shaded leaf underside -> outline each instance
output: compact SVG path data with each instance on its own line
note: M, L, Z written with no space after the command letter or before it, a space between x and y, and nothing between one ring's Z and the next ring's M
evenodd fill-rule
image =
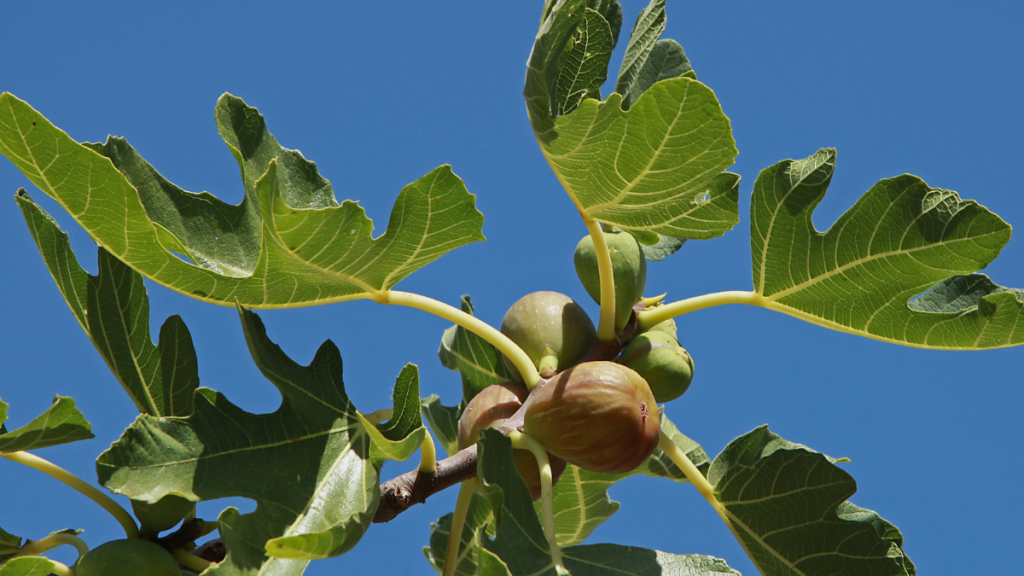
M915 567L902 551L903 538L897 529L872 511L860 508L845 500L856 491L856 482L829 458L806 447L785 441L762 426L730 443L712 464L708 477L741 543L761 572L768 576L811 576L819 574L854 576L912 576L916 574Z
M269 340L257 315L242 309L241 318L250 352L262 372L283 394L282 406L274 413L258 415L244 412L218 393L205 388L196 393L194 413L188 417L175 419L140 417L96 463L102 485L135 499L152 501L171 493L193 500L209 500L231 496L247 497L257 502L256 512L243 515L231 507L220 514L220 531L229 555L211 574L300 574L309 560L342 554L357 542L371 522L379 497L376 457L408 458L425 434L416 410L411 418L406 416L409 395L418 396L418 377L403 371L396 386L395 420L403 424L371 432L344 392L339 350L327 340L308 367L297 365Z

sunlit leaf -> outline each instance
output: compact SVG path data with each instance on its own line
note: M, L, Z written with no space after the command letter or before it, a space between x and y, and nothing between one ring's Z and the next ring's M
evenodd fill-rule
M627 109L633 105L638 97L659 81L680 77L685 75L690 78L696 80L696 76L682 46L674 40L668 39L660 39L653 47L648 54L631 89L624 97L623 106Z
M25 425L12 431L0 430L0 453L5 453L32 450L93 438L91 426L77 408L72 398L55 396L51 406L38 416ZM6 421L8 405L0 399L0 425ZM5 543L2 533L0 537L0 545Z
M379 479L375 459L380 453L393 457L408 457L425 435L417 414L408 418L408 396L418 396L417 374L403 371L396 390L395 420L399 427L381 426L381 434L372 433L345 393L340 352L329 340L322 345L309 366L299 366L267 338L264 326L255 314L241 309L242 324L250 352L261 371L283 396L280 408L272 414L250 414L233 405L222 394L203 388L196 393L194 413L186 418L153 418L142 415L96 463L101 484L117 493L151 502L171 492L192 500L210 500L234 495L257 501L256 512L243 515L231 507L219 516L220 534L229 552L226 560L207 574L300 574L309 559L338 555L352 547L370 524L379 499ZM371 446L387 439L377 454ZM396 453L396 445L405 446L405 453Z
M37 556L30 556L13 559L0 566L0 576L47 576L52 574L58 566L49 559Z
M225 95L217 103L216 116L219 131L241 167L246 199L233 207L206 193L188 193L166 180L123 139L110 138L105 145L76 143L28 105L7 93L0 96L0 150L42 191L56 200L100 245L151 280L196 299L224 305L240 304L253 308L295 307L358 298L379 297L410 273L461 245L481 240L482 215L475 209L474 198L447 165L438 168L401 190L385 233L373 239L373 225L357 202L336 203L331 186L299 152L280 147L267 130L263 116L236 97Z
M730 443L714 461L707 476L737 536L761 572L767 576L807 576L819 574L831 574L855 576L913 576L916 572L913 565L903 552L903 537L896 528L873 512L851 504L846 499L856 491L856 482L831 459L804 446L786 441L762 426Z
M159 345L154 345L150 338L149 303L143 277L102 248L98 250L99 274L92 277L81 267L69 244L67 234L59 229L55 221L22 190L16 198L34 240L51 274L70 308L103 359L141 412L154 416L186 416L192 411L192 396L199 383L197 360L190 333L181 318L177 315L169 317L161 327Z
M1024 301L1024 291L999 287L982 275L972 274L990 264L1010 238L1010 226L977 202L961 199L956 192L932 188L919 178L907 174L878 182L825 232L817 232L812 221L813 212L827 190L835 168L836 151L825 148L805 160L786 160L762 171L754 186L751 210L751 239L754 287L759 304L832 329L908 346L959 350L1006 347L1024 343L1024 322L1020 322Z

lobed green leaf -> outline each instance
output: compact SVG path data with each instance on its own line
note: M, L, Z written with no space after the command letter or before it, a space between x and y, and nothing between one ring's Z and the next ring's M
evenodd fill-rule
M824 233L815 230L812 220L813 212L828 188L835 167L836 151L826 148L803 160L787 160L763 170L755 183L751 207L751 239L754 287L759 304L829 328L897 344L926 348L965 350L1005 347L1024 343L1024 323L1020 322L1024 301L1024 291L1000 287L976 272L995 259L1010 237L1010 226L977 202L961 199L956 192L932 188L915 176L905 175L880 181L867 192Z
M370 525L379 499L378 458L408 458L426 434L408 397L419 397L416 367L406 367L396 386L394 415L389 423L373 431L345 394L340 353L329 339L320 348L309 366L299 366L268 338L258 315L239 309L248 348L261 371L282 393L282 404L275 413L258 415L244 412L214 390L200 389L196 395L194 412L186 418L160 419L142 416L96 461L100 482L113 492L152 502L170 493L192 500L209 500L231 496L247 497L257 502L256 512L243 515L231 507L219 516L220 533L228 550L227 559L207 574L300 574L309 560L339 555L352 547ZM266 470L277 471L268 477Z
M0 98L0 151L45 193L55 199L105 249L153 281L194 298L216 304L266 308L294 307L359 298L378 298L407 275L459 246L484 239L481 233L483 217L474 207L474 198L448 166L442 166L402 189L397 200L386 232L373 239L373 225L357 202L337 203L330 185L299 152L282 148L270 134L261 114L231 94L220 97L215 114L220 133L240 166L246 198L237 206L228 205L208 193L190 194L167 181L123 139L111 138L104 144L78 144L25 103L5 92Z
M651 0L650 4L638 15L627 46L616 84L615 92L623 96L622 104L624 109L629 108L646 88L637 85L643 69L666 26L667 20L665 9L665 0Z
M153 416L187 416L192 410L192 396L199 384L198 364L190 333L180 316L170 316L161 327L159 345L154 345L150 338L149 303L143 277L102 248L98 249L99 274L92 277L82 268L70 247L67 234L60 229L55 221L23 190L15 197L30 232L52 276L74 315L114 375L141 413Z
M57 395L54 399L50 407L22 427L9 431L4 427L0 427L0 453L7 453L39 449L93 438L91 426L76 407L73 399ZM0 425L4 424L7 418L7 409L9 405L0 400ZM0 529L0 546L4 545L13 537Z
M730 443L714 461L707 476L735 534L761 573L767 576L807 576L821 574L860 576L914 576L917 570L903 551L903 538L897 528L872 512L849 503L846 499L856 491L856 484L852 477L833 463L837 461L804 446L786 441L762 426Z

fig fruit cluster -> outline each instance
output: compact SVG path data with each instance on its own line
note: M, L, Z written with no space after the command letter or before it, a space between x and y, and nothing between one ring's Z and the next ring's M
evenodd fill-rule
M528 294L512 305L502 320L501 331L524 351L542 378L531 391L520 381L489 385L468 403L458 424L458 443L461 451L477 441L480 428L497 428L506 433L516 429L536 440L548 452L556 481L567 462L586 470L603 473L623 473L635 469L651 456L660 441L660 414L657 403L675 400L687 390L693 377L694 362L678 341L676 323L670 319L636 335L638 325L630 320L635 309L642 310L650 300L641 301L646 279L646 260L642 246L628 232L602 232L610 256L615 294L615 343L597 343L595 326L581 306L563 293L545 291ZM601 291L597 253L592 237L586 236L577 246L574 259L577 272L588 293L600 304ZM536 500L540 495L540 474L534 456L526 450L515 450L514 464ZM516 378L522 375L507 356L502 360Z

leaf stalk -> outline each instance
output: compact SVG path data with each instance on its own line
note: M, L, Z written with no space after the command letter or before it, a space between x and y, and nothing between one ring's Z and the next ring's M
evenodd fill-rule
M425 429L425 436L421 446L421 459L418 471L421 473L434 475L436 472L436 451L435 444L429 430Z
M723 504L718 500L713 487L699 470L680 448L662 431L659 442L659 447L683 472L691 483L708 502L726 525L734 537L740 544L755 566L759 565L740 537L729 518L728 513Z
M542 518L544 531L549 547L553 564L559 574L568 574L564 566L561 549L557 541L557 534L554 520L552 471L547 452L539 442L530 436L518 431L512 431L507 434L514 448L529 450L536 458L540 472L541 487Z
M38 556L47 551L62 545L70 545L75 547L78 553L78 560L89 551L89 546L80 538L71 534L52 534L44 538L30 543L20 548L15 557L32 556Z
M454 576L458 564L459 552L461 545L461 538L469 508L476 485L476 478L471 478L461 483L456 505L449 533L449 537L442 576Z
M647 330L664 321L692 312L711 307L729 304L743 304L764 307L767 303L765 298L757 293L744 291L724 291L686 299L668 304L661 305L637 314L637 320L640 331Z
M601 297L599 323L596 337L603 342L610 342L615 340L615 309L616 299L613 270L608 246L602 229L599 223L580 209L580 214L594 243L598 266Z
M430 313L452 322L479 336L491 344L512 361L520 373L528 390L534 387L542 380L537 369L526 353L509 338L485 322L452 306L425 296L401 291L389 290L376 300L380 303L410 307Z
M48 475L62 482L81 493L95 502L114 517L123 528L128 538L139 538L139 532L134 520L128 512L115 501L94 487L68 471L46 460L32 454L23 451L0 454L0 456L35 469Z

